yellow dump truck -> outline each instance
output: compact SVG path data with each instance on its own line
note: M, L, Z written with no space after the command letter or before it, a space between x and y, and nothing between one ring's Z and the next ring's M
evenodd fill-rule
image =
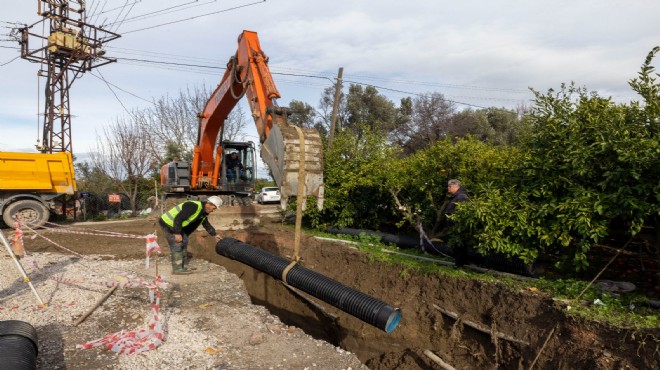
M53 200L64 195L73 195L76 191L76 186L71 153L65 152L49 154L41 153L0 152L0 211L4 223L13 228L15 216L23 222L32 227L42 226L48 221L51 211L51 205Z

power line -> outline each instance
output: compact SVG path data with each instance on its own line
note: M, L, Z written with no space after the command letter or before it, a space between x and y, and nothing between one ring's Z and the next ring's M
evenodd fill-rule
M200 15L187 18L164 23L152 26L139 29L131 30L132 31L123 32L123 34L127 34L146 30L182 22L208 16L230 11L259 4L267 1L265 0L260 1L246 4L238 6L225 9L218 11Z
M401 90L388 88L360 82L356 81L344 80L346 82L360 85L365 86L371 86L375 88L379 89L411 95L421 97L425 96L425 94L414 93ZM486 109L487 107L457 101L448 99L441 99L441 100L452 103L462 105L478 108Z
M137 0L129 4L125 4L121 6L113 8L107 10L103 10L103 7L100 12L95 14L93 13L90 17L98 16L102 14L111 12L118 9L123 9L125 6L130 5L134 5L142 1L143 0ZM105 4L104 2L104 6L105 8Z
M18 56L6 62L0 64L0 67L7 65L16 60L20 58L20 56Z
M529 94L529 90L526 89L504 88L460 84L452 84L427 81L418 81L406 79L387 78L372 76L347 74L346 77L355 79L379 81L397 84L415 85L436 87L460 89L497 92L514 93L524 93ZM271 71L291 71L293 76L306 76L316 78L324 78L334 82L334 73L325 72L299 68L295 68L283 66L271 66ZM206 61L215 62L215 60L207 58L196 58L188 56L147 51L113 47L118 50L134 51L138 55L143 54L148 56L152 55L166 57L169 59L178 59L194 61ZM283 72L275 72L282 75L287 75Z
M184 72L189 73L200 74L210 76L218 76L218 73L211 73L211 71L205 71L197 70L181 67L170 67L162 65L151 65L142 63L134 62L128 62L124 64L133 65L143 67L155 68L160 69L174 71Z
M528 90L491 87L476 86L472 85L453 84L430 82L415 81L402 79L390 79L371 76L357 75L349 75L349 77L354 78L359 78L369 80L407 84L411 84L420 85L441 87L448 88L455 88L475 90L492 91L502 92L521 93L529 93Z
M142 20L153 17L172 13L181 11L190 8L208 4L209 3L215 2L218 0L212 0L205 3L198 4L182 9L178 9L174 11L167 11L176 8L198 2L198 0L194 0L189 2L177 5L162 9L125 19L125 23L130 23L138 20ZM110 23L109 26L115 23Z
M106 83L106 84L114 87L121 91L122 91L137 98L147 102L153 104L153 101L148 100L128 91L117 86L118 85L113 84L108 81L102 76L97 76L92 72L90 72L92 76L93 76L101 80Z
M120 22L115 21L116 27L114 27L114 31L115 33L124 22L131 11L135 5L135 3L132 3L130 7L125 13L123 18ZM125 7L128 6L128 0L124 6L124 8L122 8L118 14L116 19L119 19ZM108 29L112 29L111 25Z
M118 57L115 59L120 60L137 61L141 62L157 64L172 65L190 67L192 67L214 69L226 70L226 67L211 66L183 63L168 62L160 61L149 60L145 59L127 58Z
M179 63L148 60L144 59L126 58L117 57L118 60L125 60L142 62L165 65L172 65L182 67L206 68L211 69L226 70L225 67L199 65L195 64ZM401 90L384 87L357 81L343 80L346 82L366 86L371 86L378 89L406 94L414 96L424 96L424 94L415 93ZM334 82L330 78L323 76L277 72L270 72L274 75L280 75L300 77L322 79L328 80ZM456 104L485 109L486 107L454 100L444 99L445 101Z
M124 54L141 56L154 57L160 57L165 58L168 60L188 60L194 62L200 62L217 63L216 59L209 58L205 58L193 57L186 55L182 55L162 53L140 50L131 49L108 46L107 49L110 50L115 50L119 51Z
M105 79L101 73L102 72L98 71L101 77L100 77L93 75L98 78L99 78L103 81L119 103L128 114L135 119L136 117L133 116L133 115L126 107L118 96L107 81Z

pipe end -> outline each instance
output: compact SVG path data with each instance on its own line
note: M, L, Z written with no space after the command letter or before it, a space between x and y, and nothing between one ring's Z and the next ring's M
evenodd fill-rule
M386 333L391 333L398 325L401 319L402 315L400 309L396 308L390 315L387 320L385 328Z

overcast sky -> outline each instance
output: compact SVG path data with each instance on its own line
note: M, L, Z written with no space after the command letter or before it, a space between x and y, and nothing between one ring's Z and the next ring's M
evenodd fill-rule
M514 107L522 102L530 106L530 87L542 92L572 81L621 102L637 99L626 83L635 76L648 52L660 42L658 23L660 0L505 0L493 1L397 0L335 0L331 1L277 0L87 0L88 23L103 26L124 18L124 23L106 26L123 36L107 45L107 56L119 58L119 62L101 67L75 81L70 93L71 103L73 152L77 155L87 152L95 145L96 132L129 109L146 108L151 100L194 86L214 86L218 84L228 59L235 52L237 36L245 29L257 32L281 94L280 105L287 105L292 100L302 100L316 107L324 88L332 85L339 67L344 67L344 80L373 85L398 105L400 98L435 91L458 103L457 107ZM38 65L19 58L18 44L7 37L13 22L32 24L42 19L37 14L37 1L20 0L4 7L0 17L0 82L0 150L33 151L42 123L44 79L37 79ZM110 88L100 78L100 74L114 87Z

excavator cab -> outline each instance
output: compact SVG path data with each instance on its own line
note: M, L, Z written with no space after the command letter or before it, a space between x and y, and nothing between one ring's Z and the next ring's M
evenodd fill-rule
M249 193L253 191L256 178L255 147L253 142L223 142L222 145L221 186L219 190L240 193Z

